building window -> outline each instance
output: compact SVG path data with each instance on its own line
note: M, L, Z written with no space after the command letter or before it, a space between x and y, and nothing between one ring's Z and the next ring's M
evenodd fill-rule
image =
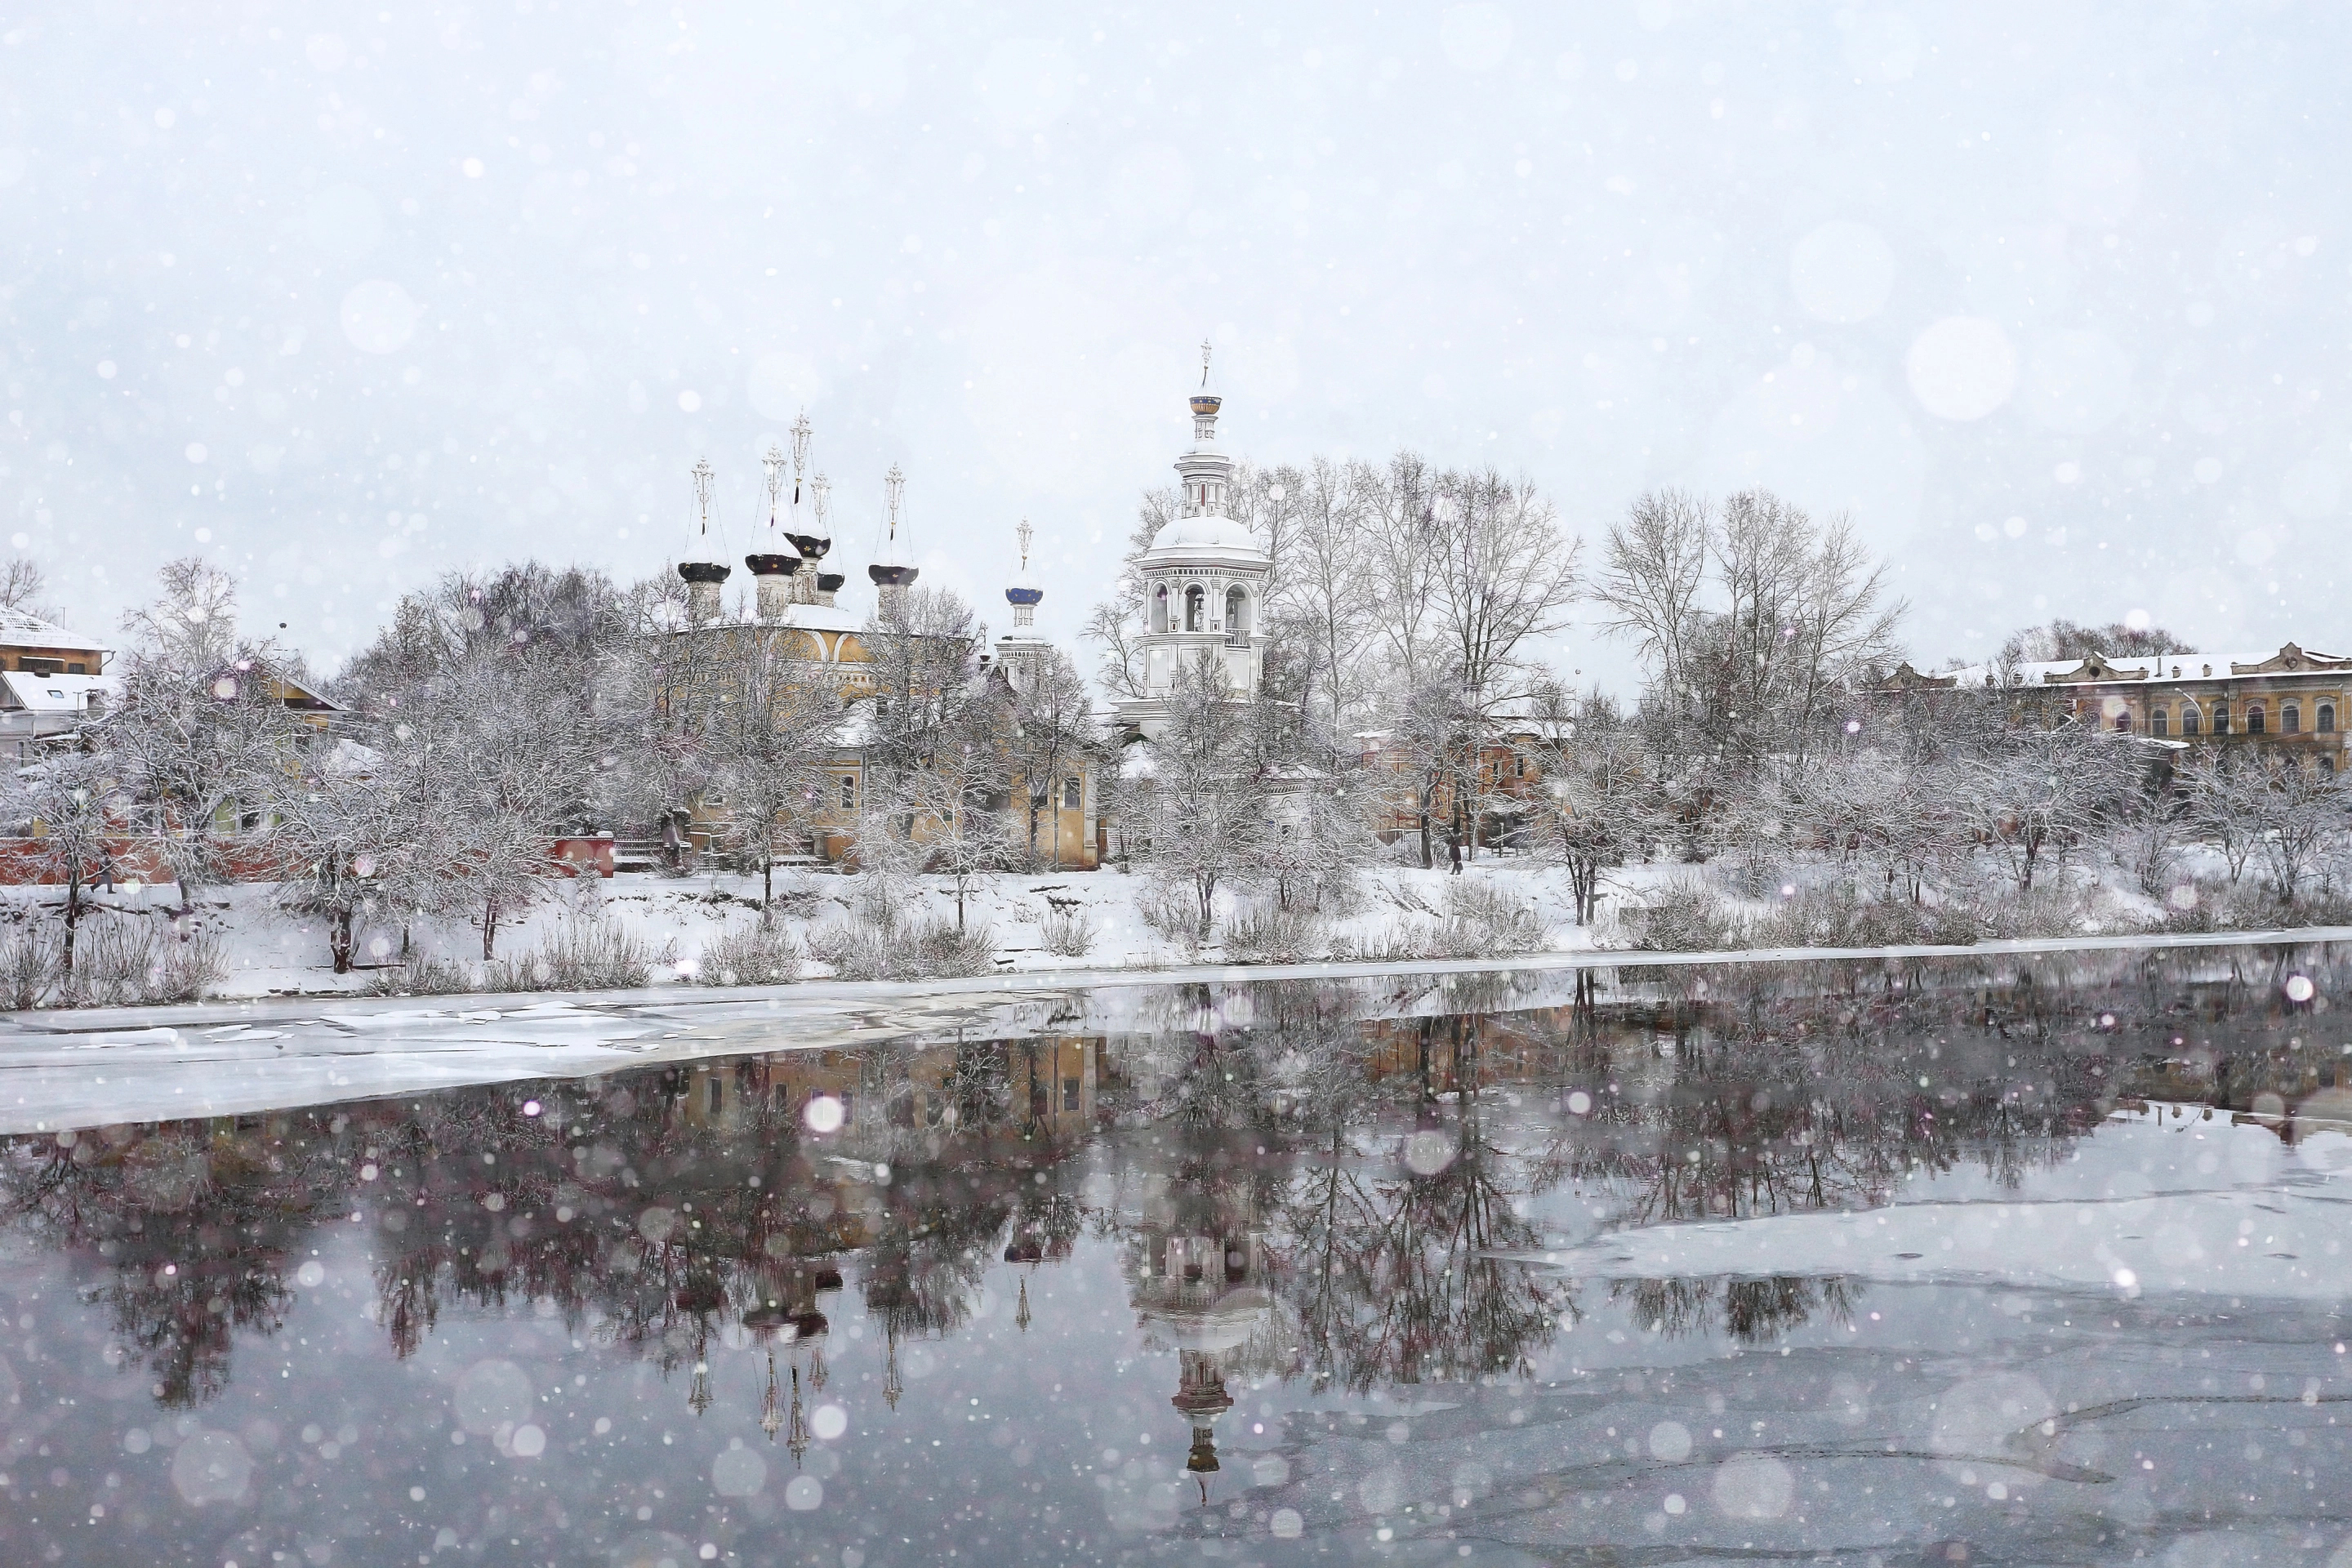
M1247 599L1242 589L1236 586L1228 590L1225 605L1225 629L1231 632L1244 632L1247 630Z
M1080 1109L1081 1079L1075 1077L1065 1077L1062 1080L1062 1109L1066 1111L1075 1111Z
M1150 607L1150 629L1157 633L1164 633L1170 630L1170 611L1168 589L1163 585L1155 590Z
M722 1079L713 1076L707 1080L707 1110L714 1115L723 1110L724 1093Z
M2185 738L2199 735L2200 725L2199 710L2193 703L2184 703L2181 712L2181 733Z
M2127 709L2118 712L2115 717L2112 727L2116 732L2129 732L2133 728L2133 717Z
M1205 592L1199 584L1186 588L1184 598L1184 631L1196 632L1202 630L1205 615Z
M2333 775L2336 771L2336 761L2334 755L2329 753L2321 753L2318 759L2320 770L2323 774Z
M2335 733L2336 729L2336 709L2332 703L2322 702L2316 707L2315 731L2324 734Z
M2149 721L2149 731L2152 736L2163 737L2168 734L2168 721L2167 710L2158 707L2151 710Z
M1079 775L1069 775L1063 780L1062 805L1064 809L1076 810L1081 808L1083 804L1083 781Z
M2292 702L2283 703L2280 712L2280 730L2283 734L2295 734L2300 732L2301 714L2299 704Z
M2229 734L2230 731L2230 716L2226 701L2217 700L2212 715L2212 732L2217 736Z
M2252 704L2247 710L2245 715L2245 731L2250 735L2265 733L2265 711L2260 704Z
M841 778L840 788L840 807L845 810L853 810L856 806L856 780L854 776L845 775Z

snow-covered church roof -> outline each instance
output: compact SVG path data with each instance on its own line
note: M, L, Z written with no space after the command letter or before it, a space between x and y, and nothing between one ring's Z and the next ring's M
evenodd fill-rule
M1153 561L1177 555L1209 553L1222 556L1241 555L1261 562L1269 559L1250 529L1233 518L1221 515L1200 515L1177 518L1163 526L1155 535L1145 560Z

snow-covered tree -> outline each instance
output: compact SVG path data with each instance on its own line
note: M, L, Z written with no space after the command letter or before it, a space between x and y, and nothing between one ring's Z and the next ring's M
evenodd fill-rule
M2128 742L2106 736L2068 721L2049 728L2028 724L2007 732L2004 742L1968 760L1957 772L1952 795L1962 822L2006 867L2020 891L2031 890L2035 876L2089 840L2137 788L2144 763Z
M703 746L714 795L725 803L729 837L761 866L763 917L772 905L777 826L798 817L805 824L824 764L837 752L842 719L837 683L829 668L793 657L793 643L772 628L747 625L731 628L719 652L725 680L716 701L705 709L708 725Z
M1051 858L1057 868L1061 862L1061 838L1055 809L1066 773L1094 763L1100 751L1100 742L1083 678L1067 654L1055 647L1027 671L1014 689L1011 712L1011 761L1024 796L1016 805L1026 811L1026 831L1023 841L1035 857L1041 816L1055 824Z
M60 884L63 890L61 968L68 978L73 972L77 937L90 890L110 869L110 841L122 832L122 820L130 807L114 760L101 752L59 746L11 776L6 807L26 863L44 880Z
M1245 711L1227 691L1221 664L1205 654L1180 670L1169 694L1166 727L1148 746L1149 777L1125 804L1139 813L1148 834L1150 864L1159 879L1185 889L1196 906L1199 931L1205 935L1213 921L1215 894L1223 884L1249 879L1262 868L1269 830L1265 782L1251 752Z
M240 636L234 579L198 558L167 563L157 601L124 617L134 645L115 668L123 687L114 711L89 731L118 764L125 786L153 817L162 851L188 904L200 886L240 875L241 828L255 801L319 732L291 707L295 683L308 679L299 658L269 640Z
M299 765L273 774L262 797L266 806L264 842L281 876L278 895L282 909L323 921L334 973L349 973L356 952L359 928L363 919L398 920L432 904L437 867L421 851L439 839L437 820L374 752L350 740L315 745L299 757Z
M1579 924L1590 925L1596 910L1601 873L1639 853L1654 831L1654 797L1637 730L1624 719L1613 700L1595 691L1578 699L1555 684L1539 689L1532 708L1551 742L1536 748L1529 760L1541 780L1535 849L1539 858L1555 860L1568 871Z

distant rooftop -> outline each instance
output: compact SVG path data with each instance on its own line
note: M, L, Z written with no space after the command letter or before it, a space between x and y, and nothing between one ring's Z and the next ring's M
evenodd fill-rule
M0 647L77 649L100 652L107 651L105 644L20 609L0 608Z

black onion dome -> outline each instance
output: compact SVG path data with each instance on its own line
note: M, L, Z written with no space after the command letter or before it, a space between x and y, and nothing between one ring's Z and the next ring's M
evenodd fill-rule
M687 583L723 583L731 574L731 567L720 563L681 563L677 569L679 574Z
M760 576L789 576L795 574L802 563L798 556L777 553L756 553L745 556L745 563L753 574Z
M919 575L919 569L910 565L870 564L866 569L870 579L878 586L901 586L913 583Z

